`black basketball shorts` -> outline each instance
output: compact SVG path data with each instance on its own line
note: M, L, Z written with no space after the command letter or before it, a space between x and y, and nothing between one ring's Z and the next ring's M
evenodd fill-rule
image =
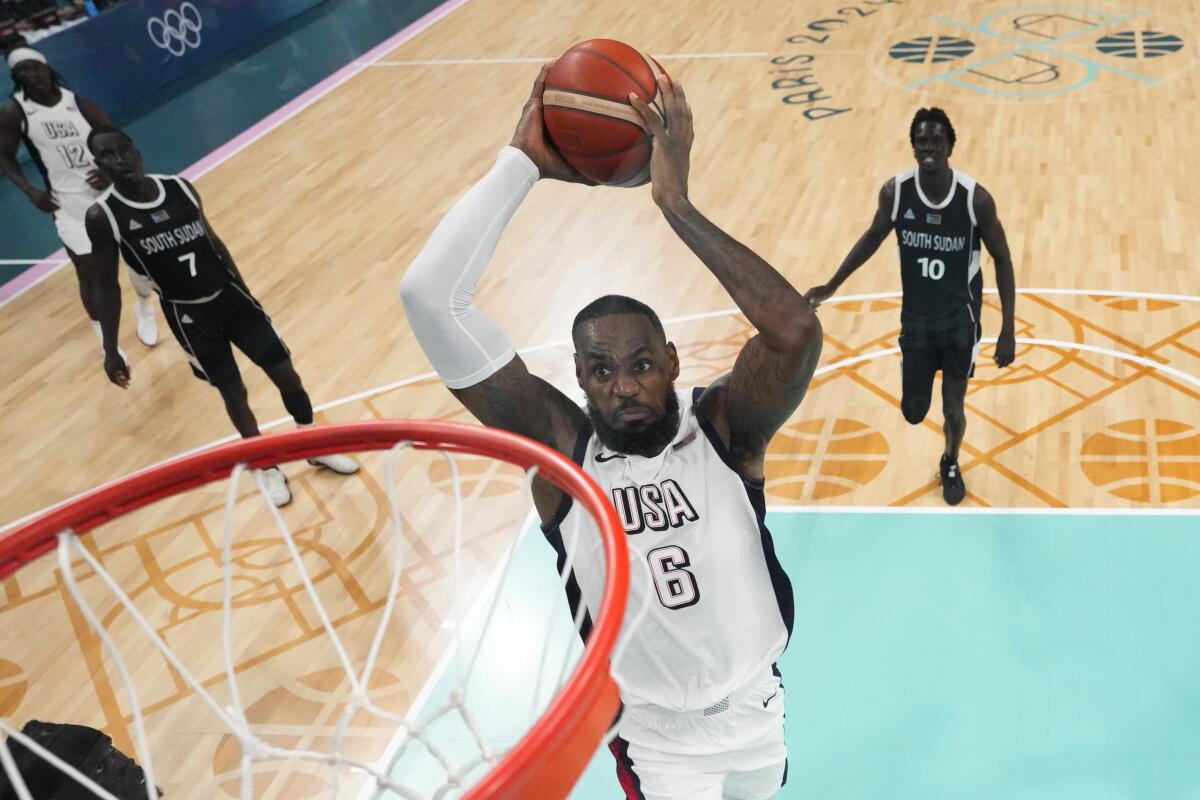
M162 307L169 326L182 347L195 375L219 389L240 382L240 373L230 346L236 346L259 367L272 367L290 357L290 352L260 304L238 284L232 282L214 299L201 303L180 303L163 300Z
M899 339L902 359L902 372L903 394L907 397L927 397L931 395L934 376L937 371L942 371L944 377L959 380L966 380L973 377L981 336L981 326L977 321L943 330L902 329Z

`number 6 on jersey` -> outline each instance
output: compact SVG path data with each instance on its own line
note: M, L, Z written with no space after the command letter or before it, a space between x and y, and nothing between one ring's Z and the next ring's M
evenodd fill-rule
M683 568L691 565L685 550L677 546L664 546L648 552L647 557L660 601L667 609L678 609L693 605L699 601L699 592L693 573Z

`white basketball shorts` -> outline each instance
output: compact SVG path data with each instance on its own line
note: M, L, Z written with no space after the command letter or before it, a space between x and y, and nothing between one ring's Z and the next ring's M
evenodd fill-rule
M784 691L778 671L774 667L760 680L703 711L675 712L648 706L626 706L610 749L617 761L617 774L627 800L767 800L776 796L786 779L787 755L784 734Z
M87 211L96 201L98 193L53 192L53 198L60 208L54 214L55 225L60 239L70 252L80 255L89 255L92 251L92 245L86 232L85 219Z

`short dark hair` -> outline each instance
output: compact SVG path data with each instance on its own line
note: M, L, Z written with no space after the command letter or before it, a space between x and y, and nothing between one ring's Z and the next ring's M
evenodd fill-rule
M647 305L631 297L619 295L605 295L591 302L578 312L572 325L572 341L581 324L600 317L621 314L637 314L646 317L657 335L665 342L665 330L657 314Z
M105 125L101 125L91 129L87 137L86 143L89 151L94 153L93 142L96 137L106 134L115 134L120 136L127 140L130 144L134 144L132 138L122 130L112 126Z
M910 144L915 145L915 137L917 128L922 122L940 123L945 128L950 148L952 151L956 141L956 134L948 116L940 107L920 108L913 117L910 127Z

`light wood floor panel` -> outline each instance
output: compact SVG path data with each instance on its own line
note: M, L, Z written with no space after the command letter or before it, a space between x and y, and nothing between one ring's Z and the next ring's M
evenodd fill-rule
M1198 219L1200 8L1182 0L1080 3L1087 14L1150 12L1113 30L1160 30L1180 36L1184 49L1158 58L1113 59L1095 51L1099 31L1064 42L1061 52L1148 75L1153 83L1101 70L1088 86L1046 97L1006 98L936 80L912 91L903 86L958 65L906 65L887 55L894 43L951 31L930 17L975 23L1014 4L914 0L873 6L859 3L701 2L566 4L544 0L473 0L383 60L516 58L549 55L591 35L623 38L655 54L766 52L766 56L664 60L686 87L697 120L691 194L702 211L776 265L801 290L826 280L869 221L881 182L911 163L906 129L916 107L945 106L959 134L952 165L974 176L996 196L1021 286L1200 295ZM398 278L443 214L508 140L537 66L524 63L370 67L198 181L209 215L288 343L316 404L429 372L395 293ZM1200 507L1200 387L1143 366L1073 349L1024 346L1007 372L983 360L971 392L963 464L971 504L982 506ZM9 478L0 489L0 523L12 520L111 479L225 436L231 429L217 394L194 379L170 336L150 352L136 343L127 309L121 342L132 358L133 387L125 393L106 383L69 268L51 277L0 311L0 439L5 443ZM576 310L601 292L634 294L669 318L732 308L731 300L671 233L644 189L595 189L549 183L537 185L503 238L477 299L520 347L563 341ZM768 490L771 504L941 505L933 478L941 437L938 409L922 426L907 426L898 411L899 359L889 355L823 374L771 450ZM59 716L103 725L128 747L128 707L71 606L51 556L0 583L0 714ZM166 637L184 644L205 680L222 683L215 654L186 644L212 641L220 492L200 492L102 529L89 545L149 606ZM274 547L245 543L246 619L242 687L256 722L283 713L293 742L328 738L342 703L328 650L307 636L315 624L291 577L251 562L279 555ZM333 569L321 584L346 632L360 635L380 605L381 468L372 458L364 475L344 481L296 467L290 471L297 502L284 515L310 538L309 558L347 566L357 589ZM1046 293L1018 299L1018 335L1123 351L1200 376L1200 303ZM431 508L413 511L411 543L419 553L379 694L393 708L406 709L442 649L449 555ZM171 797L214 797L213 783L231 790L232 743L155 655L142 661L161 757L175 766L161 782ZM825 365L895 345L898 301L882 298L824 307ZM685 363L680 385L702 384L724 373L750 330L741 316L727 315L669 326ZM323 421L400 417L467 418L437 381L424 380L323 411ZM486 575L506 527L524 513L513 478L479 477L470 569ZM842 289L843 294L895 292L900 286L891 242ZM771 83L800 75L817 82L824 106L853 110L811 121ZM574 395L569 347L558 345L529 355L530 367ZM262 422L283 415L278 396L260 372L242 360L252 402ZM309 790L268 769L262 796L295 797ZM1019 45L960 30L980 54L996 58ZM363 753L379 752L387 737L366 722L351 729ZM1064 56L1058 62L1064 86L1087 71ZM113 630L132 643L127 620L104 601ZM999 327L993 295L983 318L989 336ZM187 748L169 742L182 731L197 735ZM441 480L426 464L407 477ZM991 259L985 257L985 282L994 287ZM1021 61L997 60L1013 76Z

